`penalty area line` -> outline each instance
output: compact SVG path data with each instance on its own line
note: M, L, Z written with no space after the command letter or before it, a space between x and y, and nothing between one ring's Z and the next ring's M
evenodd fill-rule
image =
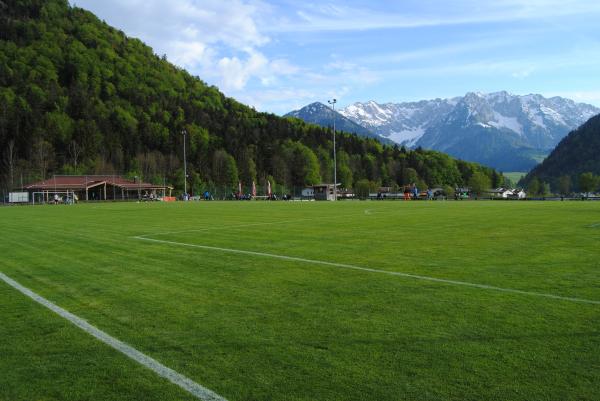
M408 273L371 268L341 263L332 262L282 255L228 248L186 243L156 239L138 236L134 236L133 239L171 245L187 247L229 253L241 254L276 259L341 268L396 276L451 285L462 286L508 293L546 298L558 300L589 304L600 305L600 301L571 297L562 296L546 293L521 290L468 282L455 280L445 279Z
M228 401L219 395L195 382L183 375L171 369L152 358L92 325L83 319L71 313L25 287L1 272L0 273L0 279L13 288L62 317L92 336L147 368L203 401Z

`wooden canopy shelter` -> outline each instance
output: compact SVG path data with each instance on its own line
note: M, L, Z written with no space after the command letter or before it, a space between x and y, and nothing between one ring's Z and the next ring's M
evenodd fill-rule
M56 175L49 179L24 186L22 190L27 191L31 194L41 194L45 202L50 201L55 194L62 194L64 193L77 195L80 200L121 200L142 199L152 196L156 198L161 197L170 196L173 187L165 185L157 185L143 182L138 179L131 180L117 175L83 175L79 176L69 175Z

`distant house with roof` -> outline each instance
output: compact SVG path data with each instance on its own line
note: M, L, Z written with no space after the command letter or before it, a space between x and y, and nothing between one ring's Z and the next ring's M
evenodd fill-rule
M500 188L491 189L485 192L491 197L494 198L502 199L506 199L513 194L513 191L510 189L500 187Z
M340 185L339 183L335 184L325 183L313 185L313 195L315 200L334 200L335 198L334 192L334 188L338 189Z
M56 175L49 179L29 184L23 187L23 190L29 192L31 199L48 202L57 194L75 195L79 200L118 200L139 199L152 196L156 198L161 197L170 196L173 187L166 185L157 185L143 182L138 178L130 179L115 175Z
M526 192L521 189L514 189L504 188L500 188L492 189L486 192L491 198L500 199L522 199L526 198Z
M526 192L522 189L514 189L512 195L509 196L509 198L518 199L525 199L527 196Z

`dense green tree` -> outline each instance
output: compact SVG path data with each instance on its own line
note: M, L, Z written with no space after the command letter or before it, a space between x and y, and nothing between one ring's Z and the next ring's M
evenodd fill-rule
M353 174L350 165L350 158L347 152L342 151L337 153L337 159L338 164L337 173L338 181L343 188L353 188Z
M570 176L566 175L563 175L559 177L558 182L558 190L561 195L565 196L570 195L572 182Z
M370 181L366 179L361 179L356 182L354 188L355 192L355 196L361 199L364 199L368 197L370 193L376 192L378 187L377 183Z
M416 183L419 179L419 178L418 174L414 168L408 168L404 169L404 173L402 178L401 185L410 185Z
M238 159L239 176L241 181L247 185L251 185L254 181L256 184L257 178L257 171L256 164L254 160L255 155L254 146L250 146L242 151L240 156Z
M34 144L33 151L33 158L35 165L38 170L39 174L39 178L44 179L47 177L47 172L52 166L55 160L54 149L51 143L42 138L38 138Z
M447 198L454 198L455 194L455 188L451 186L447 185L443 187L444 191L444 192Z
M221 186L228 187L232 189L237 188L239 177L236 163L234 158L224 150L220 149L215 152L213 156L213 175L215 183Z
M591 172L596 175L600 175L600 142L600 114L589 120L578 128L567 135L541 164L537 166L524 178L523 182L527 183L535 177L546 182L550 182L553 188L560 190L559 186L559 177L564 176L569 176L573 185L579 187L574 190L585 191L579 186L581 173Z
M283 152L284 156L288 161L289 169L291 172L291 184L295 187L300 187L317 184L321 181L320 174L320 166L316 155L311 149L299 142L291 141L287 140L283 145Z
M481 172L477 171L469 178L468 184L472 192L478 196L480 196L485 191L490 189L491 185L491 181L490 177L485 174Z
M584 172L579 177L579 187L582 192L587 193L592 192L597 189L599 182L599 177L596 177L593 173L589 172Z
M540 194L541 188L541 183L537 177L534 177L529 183L527 188L530 196L536 196Z

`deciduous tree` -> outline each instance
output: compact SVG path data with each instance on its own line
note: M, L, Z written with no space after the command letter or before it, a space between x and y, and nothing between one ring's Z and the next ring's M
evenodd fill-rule
M469 181L469 185L471 192L475 193L477 196L481 196L483 192L490 189L491 185L491 181L488 176L481 172L477 171L470 177Z
M591 192L595 190L598 184L598 177L596 177L593 173L589 172L585 172L580 175L579 180L579 187L582 192L587 193Z
M558 182L558 189L560 194L564 196L566 196L570 193L571 189L571 180L570 176L566 175L563 175L559 177Z

